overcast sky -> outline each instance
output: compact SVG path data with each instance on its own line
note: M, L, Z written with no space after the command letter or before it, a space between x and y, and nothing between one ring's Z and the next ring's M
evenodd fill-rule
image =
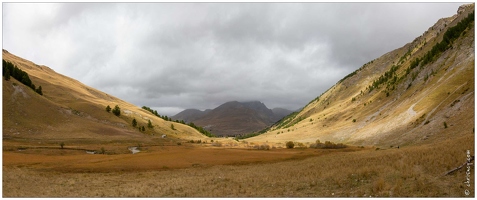
M343 77L370 61L390 51L403 46L420 35L441 18L453 16L462 3L219 3L3 3L3 48L16 55L46 66L95 88L139 106L148 106L158 110L159 114L171 116L187 108L207 109L216 107L228 101L262 101L268 108L280 107L293 110L300 108L325 91Z

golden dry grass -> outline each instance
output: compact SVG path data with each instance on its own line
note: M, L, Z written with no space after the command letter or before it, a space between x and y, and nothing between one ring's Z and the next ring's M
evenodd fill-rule
M138 107L115 97L85 85L76 80L57 73L45 66L38 66L32 62L3 51L3 59L7 60L28 73L35 86L42 86L44 95L40 96L14 79L7 81L3 80L3 124L4 136L16 138L54 139L52 140L64 139L93 138L99 141L119 139L127 140L131 137L140 138L160 138L163 133L170 137L184 139L203 139L208 138L191 127L174 122L175 130L170 129L172 122L165 121ZM137 120L139 126L145 126L150 119L155 129L147 129L145 133L140 132L132 127L131 123L133 118ZM122 112L119 118L105 111L106 105L114 106L118 104Z
M201 147L197 145L193 147L186 146L174 147L156 147L134 155L47 155L12 152L4 152L3 181L3 197L364 197L465 197L465 170L461 170L454 174L446 176L442 174L466 162L466 150L473 150L474 140L472 134L467 136L440 142L436 144L379 150L373 148L338 150L290 149L278 149L268 151ZM474 170L472 166L470 179L474 181ZM473 185L470 196L474 196Z

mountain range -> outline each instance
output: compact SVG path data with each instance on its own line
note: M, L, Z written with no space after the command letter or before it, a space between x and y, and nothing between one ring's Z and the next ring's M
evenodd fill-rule
M231 101L205 111L187 109L174 117L195 123L175 122L144 105L139 107L56 72L47 66L39 65L3 50L2 106L3 190L5 197L132 197L235 197L419 197L474 197L475 193L470 186L474 177L473 159L475 150L475 42L474 4L461 5L455 15L441 19L414 40L363 65L339 81L295 112L278 109L269 109L260 101L244 102ZM239 138L221 137L207 137L208 133L202 127L219 136L256 132Z
M171 117L174 120L183 120L187 123L191 122L204 128L217 136L230 136L241 135L261 130L271 125L292 112L286 109L280 108L268 109L265 104L259 101L242 102L234 101L229 101L213 109L209 109L202 111L195 109L187 109Z
M283 117L286 112L279 114L280 109L268 109L262 102L227 102L214 109L205 111L187 110L177 115L173 118L189 121L208 130L217 135L234 135L255 132L271 126L266 132L258 136L245 139L251 142L274 142L281 145L288 141L311 143L318 140L360 145L401 145L427 143L467 136L474 133L474 97L475 69L474 4L460 6L456 15L438 20L433 26L412 41L365 64L339 81L326 91L312 100L299 111ZM91 142L114 141L154 141L164 134L168 135L168 139L175 140L203 139L207 138L197 130L184 124L164 120L137 106L85 85L78 81L60 74L48 67L39 65L3 50L2 57L30 75L31 81L37 86L42 86L42 96L16 79L3 80L3 144L18 141L41 141L78 140ZM117 117L105 111L107 105L113 107L117 104L121 109L121 115ZM153 127L142 131L131 125L134 118L140 126L147 126L149 120Z

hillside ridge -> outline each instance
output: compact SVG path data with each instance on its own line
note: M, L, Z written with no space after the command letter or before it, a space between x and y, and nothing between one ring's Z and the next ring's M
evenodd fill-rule
M474 108L474 65L475 61L474 48L474 24L473 20L474 4L459 6L458 13L450 17L440 19L424 33L402 47L387 53L365 64L339 81L322 94L313 100L300 111L286 117L274 126L265 134L248 139L248 141L272 140L282 142L289 141L312 142L318 139L362 145L383 145L410 144L446 138L453 134L461 135L473 130ZM471 23L457 35L450 36L449 30L456 33L455 27L471 15ZM445 122L448 128L443 128ZM449 38L455 38L452 42ZM444 38L447 43L442 42Z
M207 138L192 128L181 124L163 120L136 106L103 92L83 84L76 80L60 74L48 67L40 65L14 55L3 49L2 54L3 59L13 64L27 73L35 85L41 85L43 90L43 96L37 94L15 79L3 80L3 138L12 141L27 139L32 140L43 140L51 142L58 141L74 141L79 139L93 143L105 141L137 141L152 142L163 134L170 135L169 140L197 139ZM118 104L121 110L121 114L118 118L105 110L107 104L112 108ZM153 127L142 131L132 126L132 119L137 119L137 125L147 127L148 120L152 122ZM175 130L170 129L171 123L174 123Z

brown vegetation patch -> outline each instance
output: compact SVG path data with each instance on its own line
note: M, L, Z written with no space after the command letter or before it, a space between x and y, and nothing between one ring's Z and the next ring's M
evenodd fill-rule
M298 150L293 150L279 149L263 151L242 149L208 148L188 146L144 146L140 148L142 152L137 154L127 154L126 147L121 148L112 146L106 146L106 153L114 150L117 152L123 148L122 154L108 155L94 155L86 154L85 150L69 149L78 151L69 151L58 146L47 149L29 148L23 151L14 151L4 152L3 157L3 162L4 166L22 166L34 169L45 170L50 170L60 172L101 172L126 171L133 172L155 170L186 168L193 166L238 165L257 163L267 163L288 160L300 159L332 153L338 151L320 151L308 149ZM361 150L357 149L347 151Z

